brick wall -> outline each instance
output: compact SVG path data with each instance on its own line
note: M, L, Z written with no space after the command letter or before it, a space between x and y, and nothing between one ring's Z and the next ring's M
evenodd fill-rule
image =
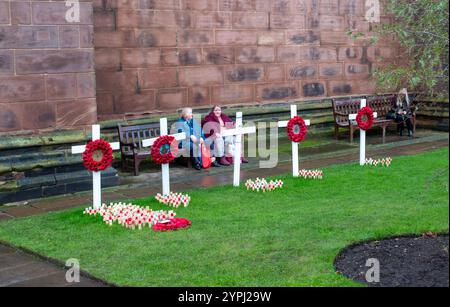
M375 92L374 83L368 79L370 71L377 65L379 57L392 58L394 51L387 42L380 42L377 47L365 47L361 41L354 41L345 33L350 29L369 33L371 25L364 20L365 0L99 0L94 1L97 92L98 114L105 118L126 113L142 113L156 111L167 111L186 106L204 106L214 104L228 104L317 98Z
M14 0L8 1L0 0L0 132L23 130L37 131L43 129L54 129L92 124L96 121L97 111L95 93L94 55L93 42L93 12L91 1L81 2L81 14L80 23L68 23L65 19L67 8L64 1L30 1Z

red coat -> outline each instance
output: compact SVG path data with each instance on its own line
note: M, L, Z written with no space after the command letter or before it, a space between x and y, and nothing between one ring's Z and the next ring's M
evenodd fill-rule
M205 137L207 138L215 133L220 133L220 123L219 119L215 116L214 112L210 112L203 120L202 122L202 126L204 131ZM221 118L227 128L232 128L234 125L233 121L228 116L223 113L222 112L221 117ZM207 124L208 123L215 123L218 125L208 125L208 129L211 131L205 131L205 124Z

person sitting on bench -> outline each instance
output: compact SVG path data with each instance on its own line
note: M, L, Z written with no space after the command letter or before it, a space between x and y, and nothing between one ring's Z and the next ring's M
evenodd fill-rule
M222 132L227 129L233 129L235 125L231 119L223 113L221 107L217 105L215 105L207 116L202 120L202 125L206 138L206 142L213 151L213 154L217 162L225 166L229 166L233 160L232 159L235 143L235 137L231 136L223 137ZM248 160L241 156L241 163L248 163Z
M413 133L414 129L413 128L412 117L415 109L411 106L409 97L406 89L402 89L397 96L397 101L395 107L388 113L387 118L394 119L397 124L397 131L402 137L404 128L406 127L408 131L408 136L413 138Z
M201 126L198 122L193 119L192 108L183 108L179 119L176 123L176 127L178 131L178 133L185 132L188 137L179 144L180 148L186 148L189 146L190 157L192 162L193 167L198 170L202 170L201 147L200 149L201 144L204 144L204 137Z

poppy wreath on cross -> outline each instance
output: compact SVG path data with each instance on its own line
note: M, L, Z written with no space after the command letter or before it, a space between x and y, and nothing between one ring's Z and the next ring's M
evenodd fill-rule
M184 228L188 228L191 224L192 223L188 220L184 218L173 218L168 221L169 222L163 223L157 223L153 225L153 230L158 231L169 231L176 230Z
M177 155L178 151L178 143L174 136L165 135L167 136L162 136L157 139L154 143L151 150L151 154L154 161L159 164L167 164L173 161Z
M83 163L84 165L89 171L96 172L102 171L108 168L112 164L113 160L113 151L111 145L106 141L102 139L97 140L88 142L85 150L82 155Z
M358 125L359 128L363 130L368 130L373 126L374 122L374 115L373 110L369 107L367 106L360 109L356 117L356 121Z
M291 118L288 123L286 128L289 139L293 142L299 143L305 139L307 132L307 127L305 122L300 116L296 116L292 118Z

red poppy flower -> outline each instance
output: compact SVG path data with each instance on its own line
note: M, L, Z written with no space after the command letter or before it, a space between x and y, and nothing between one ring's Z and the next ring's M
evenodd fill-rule
M289 120L288 124L286 128L289 139L293 142L297 143L303 141L306 136L307 132L307 127L305 121L299 116L295 116Z
M191 224L192 223L188 220L184 218L172 218L174 219L170 219L168 223L157 223L153 225L153 230L158 231L169 231L176 230L184 228L188 228Z
M99 139L95 141L90 141L86 146L86 148L82 155L83 161L84 166L89 170L93 172L97 172L102 171L108 168L112 164L113 160L113 151L111 145L106 141L102 139Z
M373 126L374 120L374 115L373 111L370 107L366 106L366 107L361 108L358 113L356 119L356 121L360 129L364 130L368 130Z
M153 145L151 150L151 154L154 161L159 164L167 164L173 161L177 155L178 149L178 144L174 137L166 135L167 136L162 136L157 139Z

